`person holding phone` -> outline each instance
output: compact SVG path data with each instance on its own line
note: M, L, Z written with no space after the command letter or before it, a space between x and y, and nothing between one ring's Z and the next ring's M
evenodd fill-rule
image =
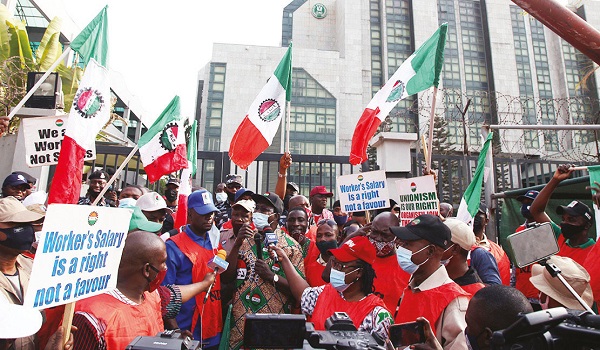
M333 256L330 260L331 264L330 282L322 286L312 287L297 273L292 263L282 249L278 247L273 247L282 265L289 283L293 296L300 301L302 311L305 315L310 316L316 330L325 330L325 320L338 311L343 311L347 313L358 330L368 332L384 340L388 338L388 330L393 321L391 314L386 308L382 299L372 293L375 274L372 265L376 257L376 249L365 236L357 236L347 241L338 248L329 250Z

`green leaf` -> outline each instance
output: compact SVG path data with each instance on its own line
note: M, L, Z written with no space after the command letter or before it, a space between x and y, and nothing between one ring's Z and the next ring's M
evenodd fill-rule
M62 23L61 19L55 16L49 24L45 31L39 46L36 51L35 55L37 63L41 68L43 58L46 54L47 57L49 55L45 52L49 46L55 46L59 41L60 31ZM40 68L40 71L46 71L47 69ZM56 48L49 48L56 52Z
M39 71L47 71L59 58L62 53L62 48L59 39L60 33L54 33L51 37L46 44L44 51L42 55L37 62L37 67ZM40 52L39 48L36 52L36 56Z
M4 5L0 4L0 61L5 61L10 55L9 33L7 24L6 22L10 17L8 10Z
M77 66L67 67L61 64L57 67L57 71L62 79L62 88L64 96L65 112L69 112L71 107L81 79L83 74L83 69Z
M14 21L9 18L6 22L8 26L9 34L10 56L18 56L21 60L21 64L23 68L34 69L34 61L33 54L31 49L27 32L26 33L25 23L21 21Z

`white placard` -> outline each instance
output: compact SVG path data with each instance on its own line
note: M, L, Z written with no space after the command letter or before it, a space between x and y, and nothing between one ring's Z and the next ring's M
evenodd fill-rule
M380 209L389 207L389 193L384 170L379 171L365 172L364 173L347 175L337 177L337 187L340 203L343 211L347 212L351 212Z
M68 115L62 116L41 117L31 118L23 118L22 124L24 135L26 156L26 162L29 167L36 167L57 164L60 152L62 140L64 137ZM95 148L86 151L84 160L92 160L96 158Z
M434 178L432 175L402 179L396 181L397 190L399 194L398 206L400 207L400 225L404 226L413 219L420 215L424 214L439 215L439 201L437 195Z
M132 212L130 209L64 204L52 204L48 208L35 258L27 292L25 296L24 306L43 309L76 301L114 289L116 285L119 266Z

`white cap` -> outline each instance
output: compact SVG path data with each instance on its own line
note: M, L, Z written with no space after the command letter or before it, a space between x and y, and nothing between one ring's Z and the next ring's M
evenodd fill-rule
M23 201L23 205L27 207L31 205L38 204L45 205L46 203L47 196L46 192L42 191L36 191L27 196Z
M172 213L172 210L168 208L164 199L156 192L149 192L139 197L136 203L137 207L144 211L156 211L162 209L166 209L170 213Z
M42 324L42 316L40 312L34 309L25 307L21 305L10 304L7 298L0 292L0 339L11 339L29 336L36 333L40 328Z
M468 251L476 244L475 236L473 231L467 224L460 220L455 218L447 218L444 223L451 231L451 242L458 244L462 248Z

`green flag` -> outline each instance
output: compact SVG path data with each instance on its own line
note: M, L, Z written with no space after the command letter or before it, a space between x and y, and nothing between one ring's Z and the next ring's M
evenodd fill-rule
M197 120L194 120L190 130L190 136L187 145L187 157L188 163L191 167L191 176L195 176L197 167Z
M482 184L484 179L486 158L492 140L493 134L491 131L488 135L478 158L478 162L475 173L471 182L465 191L457 212L456 218L466 223L470 226L472 226L473 220L479 208L481 199Z
M107 67L108 55L108 41L107 18L107 5L100 12L81 32L71 43L70 46L73 50L80 54L85 64L87 64L91 58L95 59L102 66Z

